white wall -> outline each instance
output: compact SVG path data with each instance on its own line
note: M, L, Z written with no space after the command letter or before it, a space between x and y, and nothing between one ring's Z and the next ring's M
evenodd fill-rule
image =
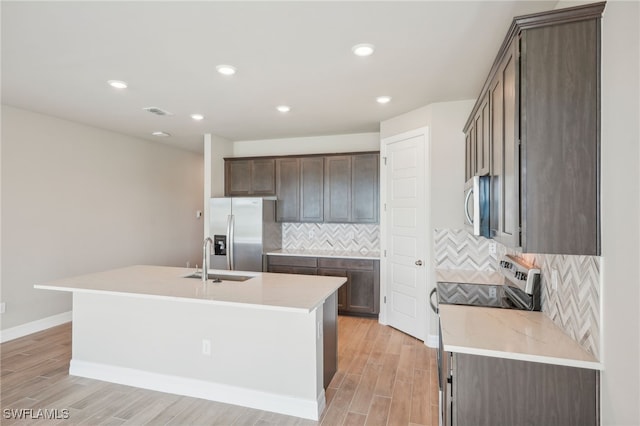
M603 360L605 368L602 374L601 387L601 412L603 425L640 425L640 290L640 159L640 131L639 127L640 107L640 6L638 2L607 1L602 24L601 138L602 180L601 185L603 280Z
M233 157L240 157L308 154L350 152L377 151L380 149L380 135L377 133L368 133L335 135L274 139L243 141L235 141L233 144Z
M433 228L461 228L463 223L463 212L460 207L464 184L464 136L462 129L476 100L465 100L450 102L434 103L381 122L381 139L422 127L429 127L430 155L429 173L431 177L431 197L429 206Z
M205 158L210 158L211 176L210 174L211 190L208 197L219 197L224 196L224 158L234 156L234 146L233 142L215 135L207 134L205 137ZM210 144L210 155L206 154L208 140Z
M202 209L203 179L203 156L194 153L3 105L2 110L2 252L1 298L6 304L6 313L1 316L3 330L71 310L71 298L65 294L33 289L34 284L58 278L134 264L184 266L188 260L193 266L201 255L202 219L196 219L195 212Z
M476 100L466 100L462 101L431 104L431 123L430 127L431 155L430 173L431 177L431 220L434 229L451 228L460 228L464 222L464 214L461 206L464 188L464 163L465 153L464 136L462 129Z

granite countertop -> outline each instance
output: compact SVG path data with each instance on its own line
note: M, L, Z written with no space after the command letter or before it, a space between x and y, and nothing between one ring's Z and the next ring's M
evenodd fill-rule
M603 365L593 356L567 335L547 317L541 312L469 306L440 304L439 309L443 346L445 351L542 363L601 370Z
M138 265L52 281L33 286L38 289L105 294L115 294L139 297L223 305L234 305L273 310L310 312L318 307L347 280L343 277L314 276L268 273L235 271L209 270L214 274L251 276L247 281L223 281L217 284L210 281L204 283L198 278L185 278L194 273L193 269L170 267Z
M372 251L363 253L357 251L339 250L297 249L281 249L268 252L267 255L293 256L314 257L336 257L341 258L364 259L376 260L380 258L380 253L377 251Z

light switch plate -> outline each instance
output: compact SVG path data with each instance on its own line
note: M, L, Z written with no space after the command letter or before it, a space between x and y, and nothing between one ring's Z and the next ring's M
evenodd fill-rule
M1 314L5 313L6 309L6 302L1 302L0 305L0 314Z

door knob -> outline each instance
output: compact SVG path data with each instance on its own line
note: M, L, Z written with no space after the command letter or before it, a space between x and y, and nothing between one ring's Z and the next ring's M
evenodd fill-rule
M416 262L415 260L415 265L420 266L422 266L423 263L422 260L417 260Z

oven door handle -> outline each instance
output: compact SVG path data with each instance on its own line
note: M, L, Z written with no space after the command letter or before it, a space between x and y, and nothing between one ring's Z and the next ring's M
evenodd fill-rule
M438 308L433 302L433 295L436 294L437 290L437 287L434 287L431 291L429 295L429 301L431 308L435 314L438 314Z

